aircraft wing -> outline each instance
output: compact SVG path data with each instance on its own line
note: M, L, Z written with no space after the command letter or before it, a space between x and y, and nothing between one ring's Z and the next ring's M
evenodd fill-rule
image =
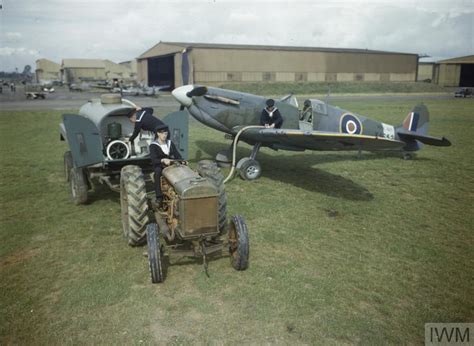
M255 128L249 129L242 133L240 138L247 142L253 143L260 142L264 145L272 147L276 149L297 150L360 150L374 150L395 149L403 147L406 143L396 140L381 137L362 135L317 131L306 131L295 129L276 129ZM232 130L236 133L243 127L237 127Z

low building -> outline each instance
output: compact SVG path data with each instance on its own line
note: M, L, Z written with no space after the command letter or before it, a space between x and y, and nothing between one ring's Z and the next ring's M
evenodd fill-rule
M111 81L114 79L129 81L133 79L131 70L126 66L115 63L109 60L95 59L63 59L61 66L61 73L62 81L67 84L84 82Z
M321 48L311 47L265 46L171 42L160 42L142 54L137 59L137 79L148 85L169 85L171 88L190 83L213 85L232 82L282 82L317 81L337 82L354 81L415 81L418 67L418 55L414 54L358 49Z
M432 57L428 56L424 56L419 58L418 65L417 81L424 82L431 82L433 81L434 73L434 67L436 63L436 59Z
M461 57L438 61L434 68L433 78L434 82L442 86L457 87L470 87L474 86L474 55L470 55Z
M136 79L137 75L137 62L135 59L127 61L121 62L120 61L119 65L124 66L128 68L130 72L130 77L134 79Z
M50 83L54 81L61 81L61 75L60 68L61 70L61 65L50 60L46 59L37 59L36 62L36 68L35 72L36 76L36 82L42 84L46 83Z
M113 62L109 60L104 60L105 73L106 75L107 80L111 80L116 79L124 81L129 81L133 79L134 79L133 74L130 68L122 64L118 64Z
M97 59L62 59L61 70L62 81L67 84L84 82L91 81L106 81L105 65L103 60Z

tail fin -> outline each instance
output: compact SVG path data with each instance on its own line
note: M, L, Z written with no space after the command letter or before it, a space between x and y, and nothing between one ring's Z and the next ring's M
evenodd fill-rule
M401 125L396 128L396 131L400 139L404 141L406 145L403 149L407 151L415 151L422 148L422 143L429 145L440 146L449 146L452 144L445 138L437 138L428 136L429 112L426 106L421 104L414 107L412 111L407 116Z
M414 107L413 109L407 116L403 122L400 127L407 131L414 132L418 134L424 135L428 133L429 116L429 112L426 106L421 104Z

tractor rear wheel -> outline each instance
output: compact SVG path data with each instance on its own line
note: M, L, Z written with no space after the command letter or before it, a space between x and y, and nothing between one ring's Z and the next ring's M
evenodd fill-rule
M147 225L146 230L146 235L148 247L148 254L149 266L151 278L152 283L160 283L164 281L163 262L163 249L160 243L159 231L156 223L152 223Z
M232 217L229 228L228 237L228 242L231 265L237 270L244 270L248 268L249 262L249 242L248 231L247 226L242 216L237 215Z
M72 200L75 205L86 204L88 197L87 192L88 194L88 187L86 175L83 168L72 167L69 172L69 177L71 196Z
M64 168L65 180L68 182L70 179L70 172L73 167L73 162L72 155L71 151L66 151L64 154Z
M219 230L221 234L225 233L227 224L227 202L224 184L224 176L215 162L210 160L202 160L198 162L197 169L198 173L203 177L207 178L218 190L219 196L218 208L219 210L218 221L219 219Z
M130 246L136 246L144 244L146 236L146 226L149 222L148 211L147 197L146 193L145 178L140 167L132 165L128 165L123 167L121 171L120 184L120 191L121 209L123 232L125 238L127 239Z

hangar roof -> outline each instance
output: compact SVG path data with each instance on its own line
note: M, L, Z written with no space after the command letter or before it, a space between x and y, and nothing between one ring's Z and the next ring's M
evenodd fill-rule
M104 68L104 60L98 59L63 59L62 61L61 68Z
M341 53L359 53L380 54L413 55L417 56L417 54L409 53L404 53L394 52L363 49L338 48L316 47L288 46L257 45L226 44L202 43L176 42L168 42L160 41L160 42L140 55L138 59L148 58L152 56L151 51L161 44L176 46L189 49L190 48L220 49L230 49L265 50L306 51L322 52Z
M60 68L60 64L54 62L48 59L45 59L44 58L36 60L36 68L37 70L52 71L58 71L59 73Z
M474 64L474 55L468 55L470 56L466 56L449 59L438 61L438 63L445 64Z

